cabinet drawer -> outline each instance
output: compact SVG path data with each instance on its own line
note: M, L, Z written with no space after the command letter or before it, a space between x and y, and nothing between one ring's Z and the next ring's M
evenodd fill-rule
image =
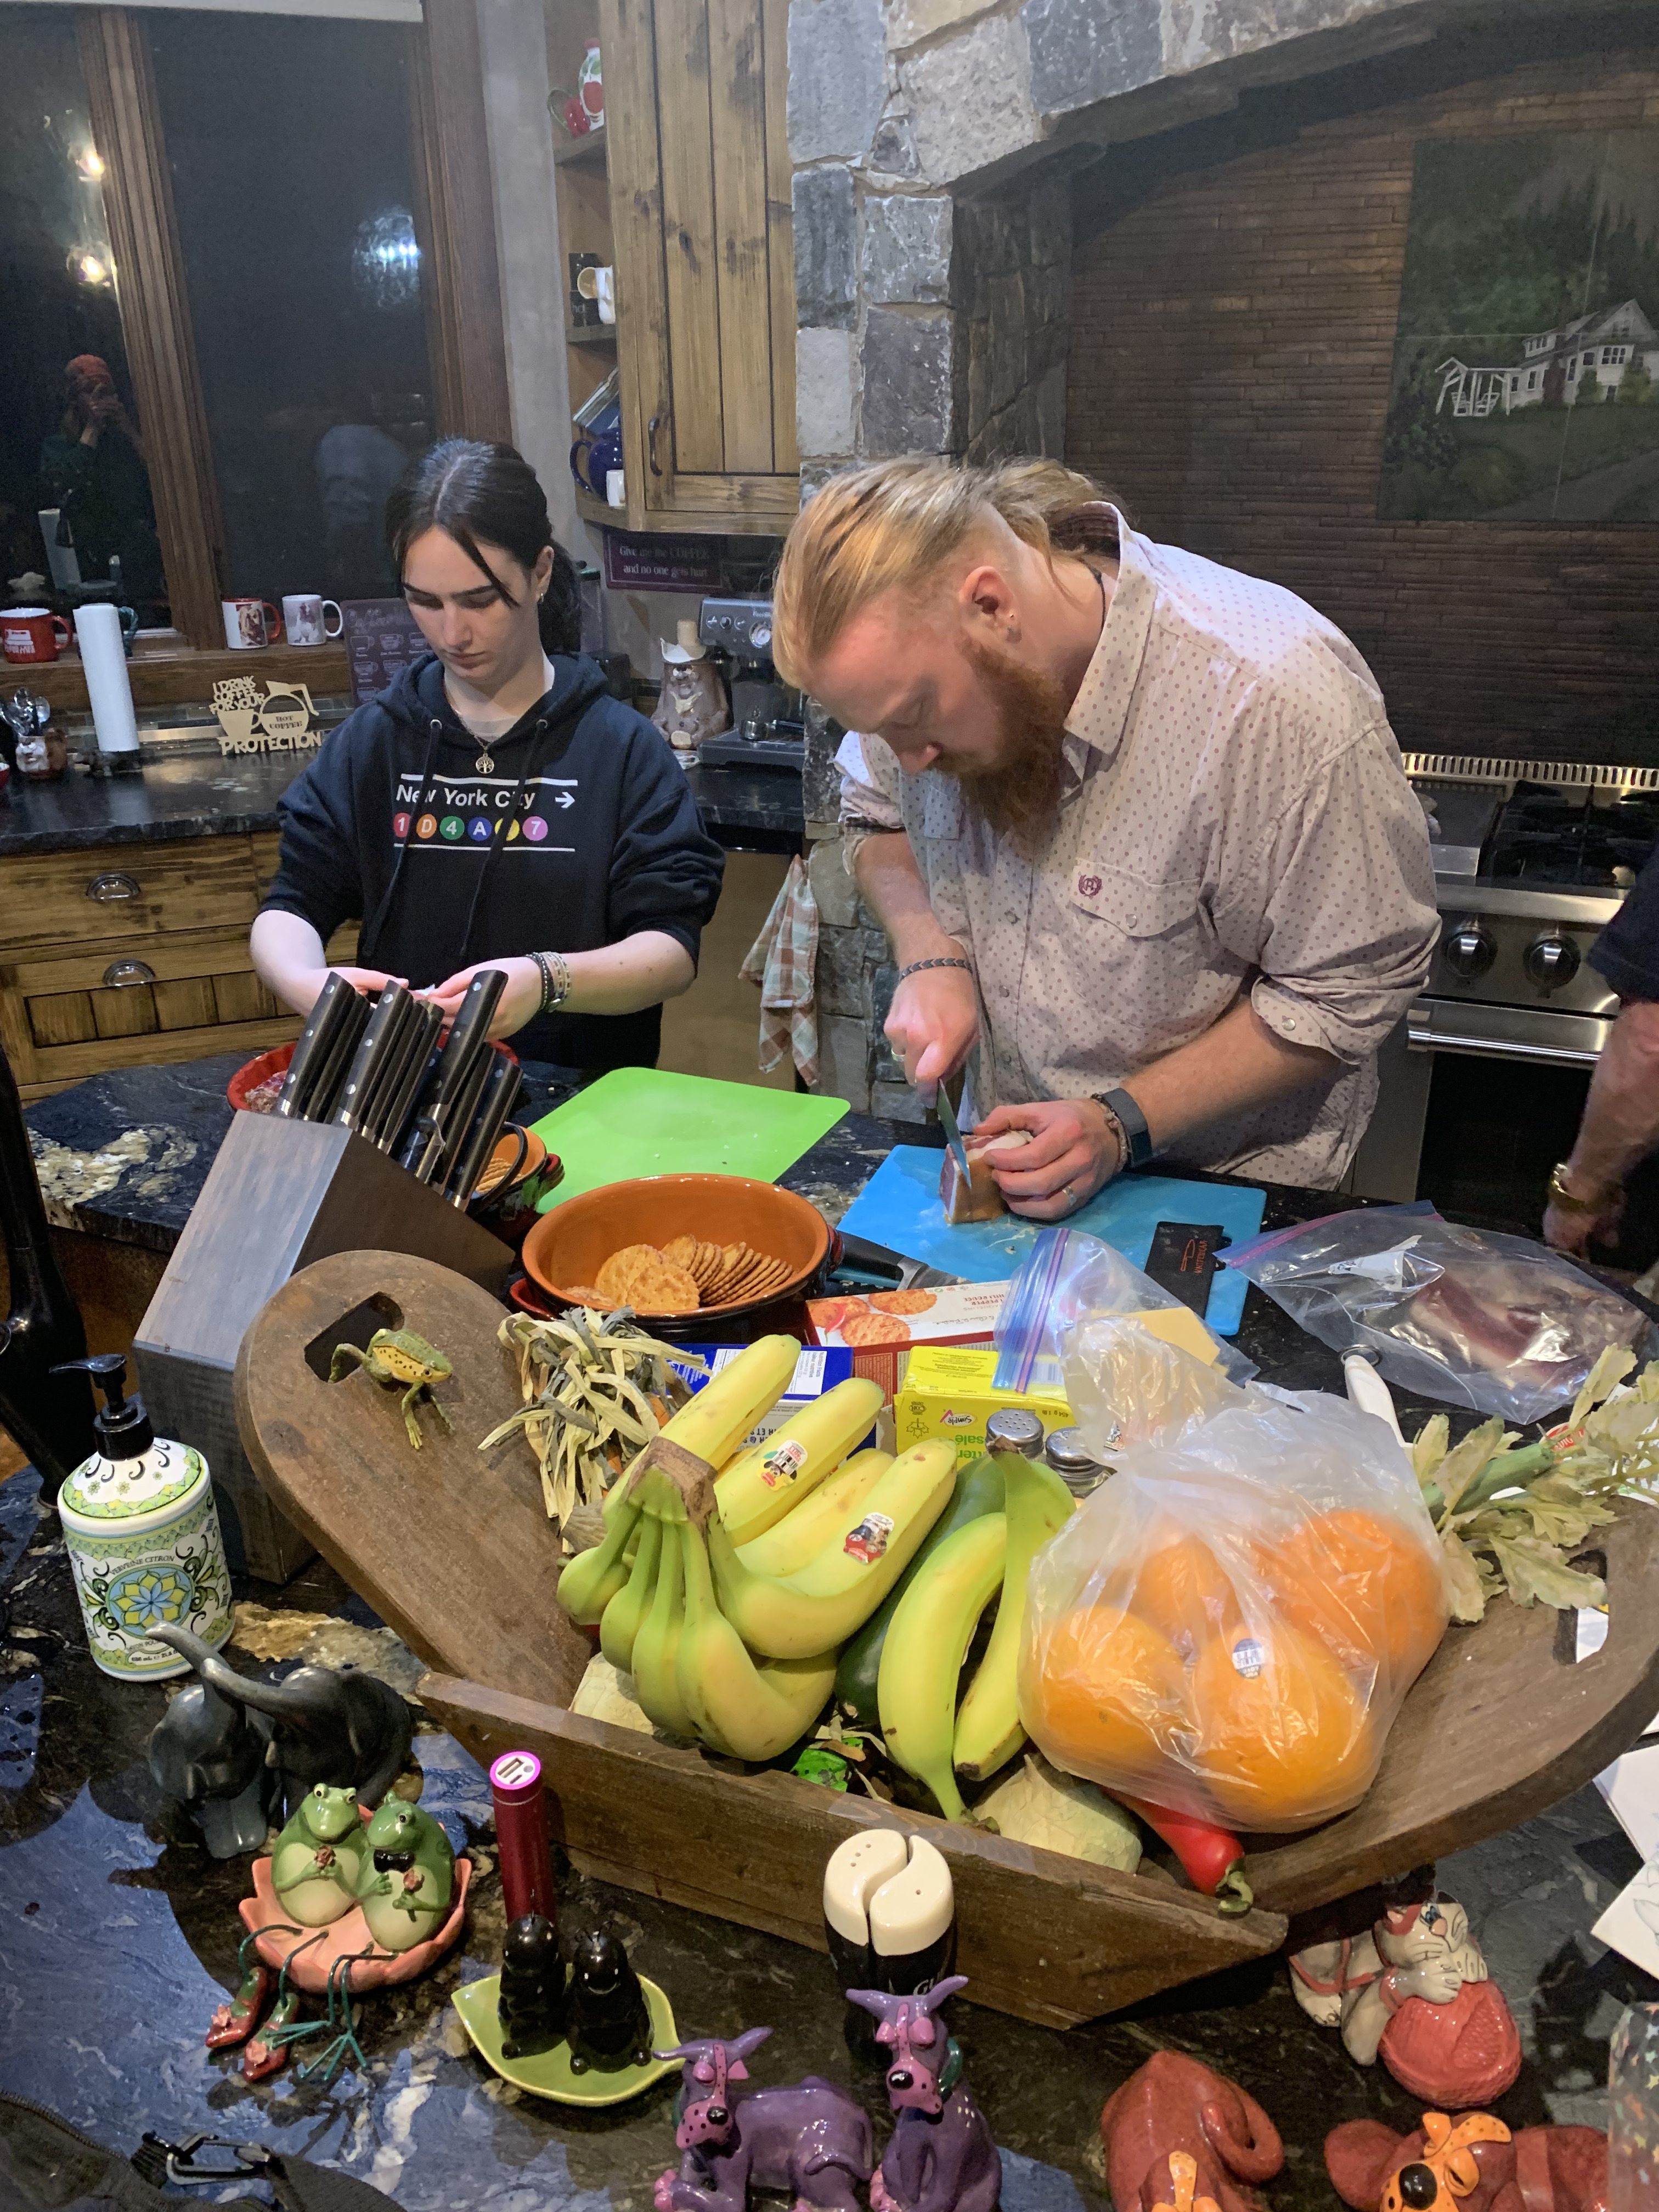
M103 940L147 939L171 932L236 928L246 933L258 907L258 892L250 841L245 837L206 837L163 845L130 844L76 853L15 856L0 862L0 955L32 947L81 945Z

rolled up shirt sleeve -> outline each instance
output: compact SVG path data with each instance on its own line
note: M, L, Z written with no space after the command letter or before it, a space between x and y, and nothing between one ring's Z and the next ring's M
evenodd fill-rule
M899 770L896 758L885 744L850 731L844 737L835 757L841 777L839 814L844 866L850 875L860 845L869 835L900 832L905 828L899 797Z
M1438 931L1431 849L1422 808L1403 776L1387 733L1372 729L1323 765L1264 839L1252 877L1263 891L1251 1002L1260 1018L1290 1042L1322 1048L1346 1064L1360 1063L1377 1050L1424 984Z

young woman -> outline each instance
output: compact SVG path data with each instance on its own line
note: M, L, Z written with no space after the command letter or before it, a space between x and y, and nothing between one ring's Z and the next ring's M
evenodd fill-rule
M387 503L387 538L405 599L433 651L337 728L283 798L280 869L252 930L252 961L272 992L295 1012L307 1012L329 972L323 946L343 921L362 919L356 966L341 971L362 989L396 977L455 1009L477 968L502 968L508 976L492 1033L517 1038L521 1054L589 1071L656 1062L662 1004L693 981L701 933L718 900L725 856L702 830L685 775L652 724L605 692L599 667L578 655L575 571L552 540L545 500L533 472L513 447L454 439L440 443L413 464Z

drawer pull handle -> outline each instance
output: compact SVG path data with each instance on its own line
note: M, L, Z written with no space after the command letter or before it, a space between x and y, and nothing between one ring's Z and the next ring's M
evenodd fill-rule
M90 879L86 886L86 896L98 902L118 902L137 900L142 895L140 884L130 875L119 872L100 874Z
M140 959L120 959L112 963L104 972L102 982L104 988L117 989L153 984L156 979L155 971Z

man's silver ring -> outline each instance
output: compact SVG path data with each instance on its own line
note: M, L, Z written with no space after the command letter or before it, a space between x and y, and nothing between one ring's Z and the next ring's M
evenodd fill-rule
M1081 1202L1080 1195L1077 1192L1073 1185L1068 1184L1065 1187L1069 1203L1068 1211L1074 1210Z

